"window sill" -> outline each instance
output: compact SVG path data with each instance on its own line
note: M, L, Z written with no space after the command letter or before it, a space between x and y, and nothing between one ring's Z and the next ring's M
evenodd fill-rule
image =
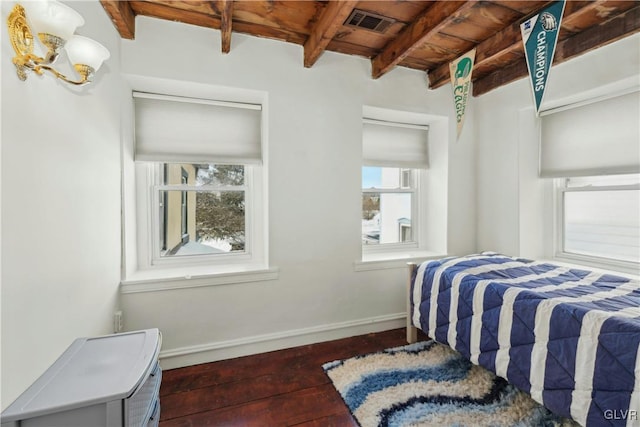
M640 271L637 265L631 262L613 261L591 257L562 253L558 253L548 262L577 268L588 269L605 273L622 276L634 279L640 279Z
M265 281L278 279L280 270L276 267L266 268L250 266L236 266L232 269L211 271L198 270L196 275L193 270L179 269L139 271L121 282L120 289L121 294L148 292L222 285L229 284Z
M428 260L441 258L447 255L426 251L414 250L416 251L396 252L380 252L363 254L361 261L354 262L354 271L360 271L406 268L407 263L417 263Z

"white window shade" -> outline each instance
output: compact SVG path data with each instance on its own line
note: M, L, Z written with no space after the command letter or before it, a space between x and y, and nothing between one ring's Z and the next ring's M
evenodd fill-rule
M636 173L640 172L640 92L633 92L573 108L548 112L541 119L540 166L540 177L568 177Z
M261 105L241 104L141 93L134 92L135 116L135 161L144 161L240 164L260 164L262 160L261 145Z
M387 122L369 119L363 119L363 165L368 166L381 166L405 168L420 168L424 169L428 167L428 127L424 125L416 125Z

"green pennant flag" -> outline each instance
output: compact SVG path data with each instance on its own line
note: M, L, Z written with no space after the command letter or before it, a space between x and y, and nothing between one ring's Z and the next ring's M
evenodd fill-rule
M470 91L471 79L475 57L476 50L473 49L450 63L450 76L453 92L457 126L457 137L459 138L464 122L466 107Z
M536 114L539 113L545 90L550 68L552 64L564 9L566 1L562 0L551 4L534 16L524 21L520 26L524 47L526 60L533 92L536 110Z

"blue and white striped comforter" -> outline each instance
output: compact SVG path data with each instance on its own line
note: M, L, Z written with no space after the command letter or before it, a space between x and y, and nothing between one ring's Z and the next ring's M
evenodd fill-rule
M489 369L521 389L530 393L534 399L558 414L572 418L584 426L640 426L640 282L616 276L509 257L492 253L428 261L418 266L411 293L413 324L437 341L447 344L475 363Z

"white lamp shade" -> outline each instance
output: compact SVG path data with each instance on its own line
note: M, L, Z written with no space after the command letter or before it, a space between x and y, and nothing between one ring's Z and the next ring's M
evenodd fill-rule
M43 33L53 35L61 38L67 42L78 27L84 25L84 20L80 14L70 7L54 0L41 0L39 1L30 1L24 2L24 6L33 31L34 33L39 34Z
M81 64L90 66L96 71L99 69L103 62L110 57L109 51L101 44L89 38L77 35L73 35L65 45L65 48L70 61L74 64Z

